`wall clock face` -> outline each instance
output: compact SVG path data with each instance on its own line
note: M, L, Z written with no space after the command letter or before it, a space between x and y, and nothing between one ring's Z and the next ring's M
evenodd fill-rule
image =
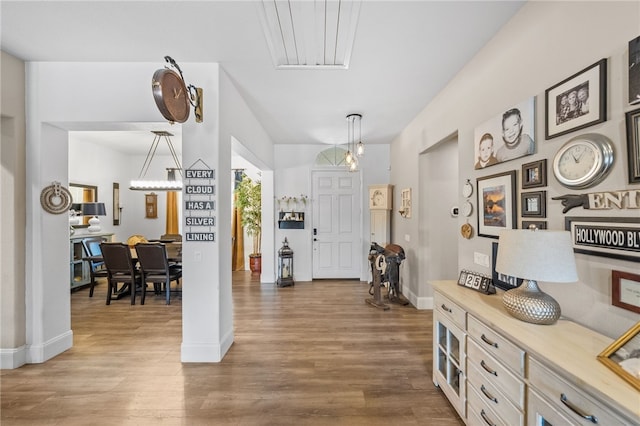
M186 86L180 75L173 71L168 69L159 69L154 74L152 80L152 89L155 102L162 115L168 120L172 122L184 123L188 119L189 115L190 103Z
M563 145L556 154L553 163L554 177L564 186L571 189L581 189L593 186L601 182L611 170L614 160L614 153L611 141L603 135L597 134L585 134L572 139Z

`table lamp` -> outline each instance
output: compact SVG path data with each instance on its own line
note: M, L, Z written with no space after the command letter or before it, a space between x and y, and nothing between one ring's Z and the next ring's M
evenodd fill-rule
M89 203L81 203L81 211L83 216L93 216L89 221L89 226L87 229L89 232L94 233L99 232L101 229L99 220L97 216L106 216L106 211L105 204L100 202L93 202Z
M561 314L561 308L555 299L541 291L537 285L537 281L553 282L576 282L578 279L570 232L566 231L534 230L505 230L500 234L496 266L497 272L523 279L522 286L506 291L503 296L503 304L509 314L522 321L537 324L554 324L559 318Z

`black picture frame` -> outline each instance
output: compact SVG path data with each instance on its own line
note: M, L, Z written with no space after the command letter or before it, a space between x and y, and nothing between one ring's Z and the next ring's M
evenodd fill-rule
M545 91L545 139L550 139L606 121L607 109L607 58L604 58L551 87ZM587 91L586 100L578 100L579 91ZM576 100L572 104L571 99Z
M477 190L478 230L478 236L493 238L498 238L501 231L505 229L516 229L517 225L516 176L516 170L505 172L483 177L477 178L476 186Z
M113 226L120 226L120 196L119 183L115 182L113 184L112 196L113 222Z
M547 186L547 159L542 159L537 161L526 163L522 165L521 184L522 189L528 189L538 187L543 187Z
M527 221L523 220L522 222L521 229L547 229L547 221Z
M635 104L640 103L640 36L628 42L628 93L629 97L628 100L630 104Z
M627 146L628 170L628 181L632 184L640 183L640 108L628 112L625 114L626 120Z
M570 231L574 252L591 255L631 261L640 263L640 251L635 247L640 244L640 218L624 217L565 217L565 229ZM612 232L616 233L617 239L615 240L618 244L607 244L614 241ZM610 238L605 238L610 235Z
M529 217L546 218L546 191L533 191L531 192L521 193L521 203L522 217Z
M503 290L508 290L519 287L522 283L524 279L501 274L496 271L496 265L498 250L498 242L492 242L492 279L494 286L499 288Z

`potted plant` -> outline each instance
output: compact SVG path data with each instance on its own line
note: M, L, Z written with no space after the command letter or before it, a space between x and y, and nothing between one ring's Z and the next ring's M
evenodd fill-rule
M249 257L250 266L251 272L261 272L261 182L255 182L243 173L242 181L238 185L235 191L236 195L236 205L241 213L241 222L244 229L248 235L252 237L253 241L253 245L252 252Z

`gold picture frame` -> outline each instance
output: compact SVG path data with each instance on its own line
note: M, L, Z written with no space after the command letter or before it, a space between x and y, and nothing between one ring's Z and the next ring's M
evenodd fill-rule
M157 194L153 193L145 194L145 218L149 218L154 219L158 217L157 206Z
M597 359L638 390L640 390L640 372L634 375L626 364L634 363L636 370L640 361L640 322L638 322L597 356Z

